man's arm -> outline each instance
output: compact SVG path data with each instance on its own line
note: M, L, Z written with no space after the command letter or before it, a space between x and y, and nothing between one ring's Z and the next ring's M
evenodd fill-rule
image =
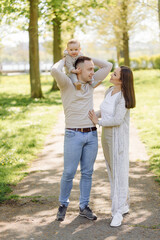
M105 61L93 58L92 59L95 65L99 67L100 69L97 71L95 73L93 77L94 81L94 88L98 86L107 76L111 70L113 65L112 63Z
M67 86L70 82L70 80L68 76L63 72L62 71L62 70L64 66L65 60L63 59L59 61L52 66L51 70L51 74L55 79L59 88L62 89L66 87L67 87Z

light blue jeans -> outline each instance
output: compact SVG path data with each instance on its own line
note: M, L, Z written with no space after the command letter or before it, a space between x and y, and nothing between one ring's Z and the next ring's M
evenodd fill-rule
M80 162L81 177L80 184L80 205L79 205L81 209L84 209L87 204L88 206L89 202L90 194L92 183L93 166L97 155L98 148L97 131L93 131L85 133L66 129L65 131L64 148L64 169L63 174L61 180L60 195L59 199L60 203L66 205L64 206L68 206L70 193L73 185L73 179L77 170L79 162Z

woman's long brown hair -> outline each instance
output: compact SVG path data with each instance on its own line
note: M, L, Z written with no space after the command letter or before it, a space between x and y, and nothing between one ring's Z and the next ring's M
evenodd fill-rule
M129 109L132 108L134 108L136 104L135 94L134 89L133 74L130 68L126 66L120 66L121 70L120 77L121 82L122 80L122 84L121 86L125 101L125 107Z

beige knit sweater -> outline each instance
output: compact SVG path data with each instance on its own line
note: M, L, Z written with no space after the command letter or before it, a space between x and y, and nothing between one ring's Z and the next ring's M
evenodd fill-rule
M66 128L83 128L92 127L94 126L91 120L89 119L88 114L89 110L93 109L93 87L87 83L82 84L82 89L80 90L76 90L69 77L62 71L65 63L64 59L54 64L51 70L51 74L55 79L57 82L57 84L60 89L63 106L64 110L65 118L65 124ZM105 61L94 59L92 59L95 65L99 67L99 70L95 73L93 77L95 82L100 82L104 80L111 70L112 68L112 63Z

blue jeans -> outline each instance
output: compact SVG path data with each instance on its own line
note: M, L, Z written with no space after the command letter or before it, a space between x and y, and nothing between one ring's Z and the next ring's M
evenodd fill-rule
M86 132L86 133L66 129L65 133L64 146L64 169L63 174L61 180L60 195L59 199L60 203L66 205L64 206L68 206L70 193L73 185L73 179L77 170L79 162L80 162L81 177L80 184L80 208L84 209L86 205L88 205L89 201L92 182L93 167L97 154L98 148L97 131Z

